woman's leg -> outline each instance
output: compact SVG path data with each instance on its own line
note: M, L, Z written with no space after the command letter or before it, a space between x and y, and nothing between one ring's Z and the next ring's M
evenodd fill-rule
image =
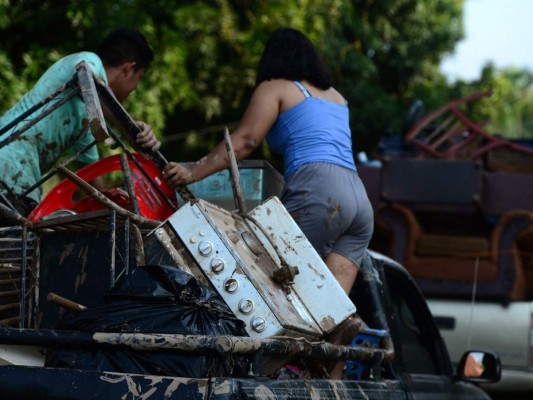
M336 253L331 252L325 259L326 264L346 294L349 295L356 278L358 268L351 260ZM330 340L335 344L347 345L349 343L341 343L346 340L345 336L349 335L352 331L355 335L356 333L353 329L361 329L358 323L351 318L338 327L339 331L334 331ZM341 380L345 363L343 360L339 360L329 372L330 379Z
M353 262L347 258L336 253L332 252L325 258L325 262L328 268L331 272L347 295L349 294L353 285L355 281L358 269L354 262Z

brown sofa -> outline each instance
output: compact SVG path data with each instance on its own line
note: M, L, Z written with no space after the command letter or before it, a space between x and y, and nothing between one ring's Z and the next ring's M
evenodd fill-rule
M503 214L487 235L472 234L466 230L458 229L456 233L448 227L439 232L428 232L422 225L413 211L406 206L396 203L383 203L376 211L376 227L388 240L389 247L387 252L394 259L402 263L410 272L426 295L435 296L471 297L475 282L477 298L497 298L503 300L520 300L526 298L527 284L524 269L525 254L523 248L531 245L528 238L533 237L533 213L526 210L512 210ZM533 281L533 271L528 271L528 277Z
M528 229L521 232L517 238L518 248L520 253L526 281L527 293L527 299L533 299L533 226Z

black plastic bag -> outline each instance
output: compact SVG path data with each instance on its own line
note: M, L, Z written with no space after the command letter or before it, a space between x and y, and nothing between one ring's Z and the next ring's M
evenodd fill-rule
M130 274L120 279L105 298L105 304L77 313L67 314L58 329L90 332L153 333L247 336L243 322L237 319L218 294L201 284L191 275L174 267L154 265L136 267ZM61 350L53 352L47 359L47 366L117 372L179 376L197 378L213 376L244 376L247 372L249 363L247 357L237 356L220 356L215 353L209 354L196 354L172 351L140 351L115 349L95 350Z

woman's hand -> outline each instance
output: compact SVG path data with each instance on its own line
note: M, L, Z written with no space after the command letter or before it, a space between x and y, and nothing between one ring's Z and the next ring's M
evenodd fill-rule
M194 176L192 171L188 168L178 163L174 162L169 162L166 166L163 171L163 177L169 186L173 188L180 186L189 184L194 182Z
M160 149L161 143L156 137L151 126L144 122L140 121L136 121L137 125L142 131L137 135L136 139L136 143L140 145L144 149L150 150L154 152Z

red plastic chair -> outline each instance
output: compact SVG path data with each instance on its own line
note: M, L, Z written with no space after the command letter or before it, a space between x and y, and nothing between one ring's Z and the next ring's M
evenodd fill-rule
M68 179L64 179L51 190L27 218L33 222L37 221L58 210L71 210L77 213L82 213L106 208L106 207L92 197L87 197L78 201L74 201L74 195L79 188ZM134 188L139 208L140 215L148 219L165 220L175 211L157 190L132 160L128 159ZM90 181L100 176L122 169L119 155L113 155L85 167L77 172L78 176L86 181ZM177 208L175 191L168 186L163 179L160 171L153 162L137 154L133 154L135 158L152 179ZM130 203L128 194L120 188L113 188L101 192L123 208L130 209Z
M474 122L467 117L459 108L492 94L492 91L481 91L476 93L456 99L432 112L422 119L406 136L406 141L413 143L421 149L420 158L461 159L478 159L488 153L498 150L507 150L516 156L522 155L526 157L527 162L532 163L530 158L533 154L533 149L500 137L495 136L483 130L488 121ZM431 132L427 133L427 127L435 126Z

